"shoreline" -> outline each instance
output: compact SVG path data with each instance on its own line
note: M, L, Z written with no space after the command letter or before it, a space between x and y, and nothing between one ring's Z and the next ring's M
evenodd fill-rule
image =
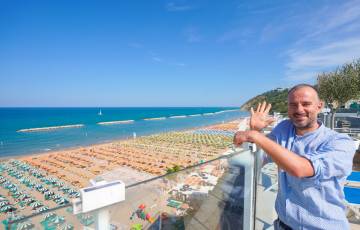
M56 153L66 151L75 151L84 148L97 147L106 144L111 144L117 142L131 140L135 139L131 136L130 136L126 138L121 138L113 139L102 141L98 143L94 143L87 145L81 145L56 149L48 151L40 152L33 152L26 154L19 154L3 156L0 156L0 162L12 159L17 159L25 157L36 157L40 155L43 155ZM204 128L217 125L224 124L220 122L221 123L216 123L209 125L196 126L191 128L187 128L171 131L162 132L141 136L137 136L137 138L147 137L150 136L154 135L158 135L170 132L180 132L193 131L200 128ZM240 122L247 117L238 117L240 118L228 121L224 122L226 123L230 123L238 121L239 122Z

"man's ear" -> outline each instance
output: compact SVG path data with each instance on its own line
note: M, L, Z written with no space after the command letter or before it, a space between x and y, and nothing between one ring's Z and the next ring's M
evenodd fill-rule
M323 100L320 100L318 106L319 110L322 110L323 109L325 104Z

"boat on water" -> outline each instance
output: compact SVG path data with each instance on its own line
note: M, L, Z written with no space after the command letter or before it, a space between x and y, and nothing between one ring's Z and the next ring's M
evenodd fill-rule
M98 113L99 116L102 116L102 113L101 108Z

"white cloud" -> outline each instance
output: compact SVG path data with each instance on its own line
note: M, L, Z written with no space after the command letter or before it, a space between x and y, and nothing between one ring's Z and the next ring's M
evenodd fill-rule
M360 57L360 1L346 2L339 6L332 5L328 5L317 11L313 15L309 14L302 24L300 33L303 34L284 55L287 56L285 76L286 80L293 81L315 80L319 73L333 70L337 67L354 60Z
M296 49L288 52L289 60L286 65L287 69L287 78L290 80L303 80L312 78L316 78L317 74L322 72L331 70L345 63L353 61L355 59L360 57L360 37L354 37L352 38L348 38L345 40L336 41L322 45L313 49L305 50Z
M352 27L360 22L360 1L354 0L356 1L352 1L342 2L345 4L339 6L335 5L329 5L324 7L312 18L310 18L307 27L309 29L309 33L307 34L306 39L318 36L325 33L330 32L334 32L334 30L340 32L349 27Z

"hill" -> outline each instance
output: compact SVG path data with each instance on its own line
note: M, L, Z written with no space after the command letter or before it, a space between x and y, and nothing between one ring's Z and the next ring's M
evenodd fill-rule
M249 100L240 107L241 110L244 110L249 111L251 107L256 108L258 103L265 101L272 104L272 107L271 112L275 111L278 112L283 113L287 113L287 96L288 90L287 88L283 89L279 88L278 89L272 90L256 96Z

